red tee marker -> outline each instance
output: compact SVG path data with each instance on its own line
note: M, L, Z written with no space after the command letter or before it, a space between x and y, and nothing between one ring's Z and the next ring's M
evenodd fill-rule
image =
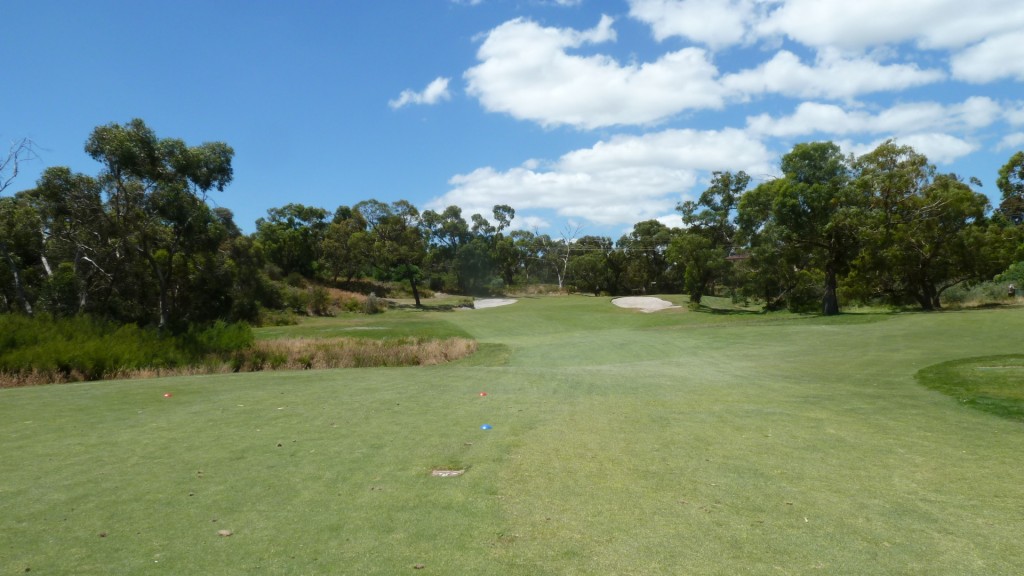
M480 391L479 396L484 397L488 395L486 392L481 392Z
M165 393L163 396L163 397L168 398L172 397L172 394L170 393Z

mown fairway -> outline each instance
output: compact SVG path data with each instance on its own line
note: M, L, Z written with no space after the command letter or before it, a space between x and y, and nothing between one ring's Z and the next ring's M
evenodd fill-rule
M388 331L406 315L423 322L427 333L470 335L482 343L479 355L452 365L429 368L312 371L76 384L0 391L0 574L466 574L487 575L636 574L1024 574L1024 424L973 410L914 381L917 370L947 360L1021 352L1024 309L893 315L850 314L835 318L695 313L677 309L647 315L615 308L607 298L549 297L473 312L426 313L391 311L379 317L359 317L361 332ZM434 468L466 469L460 478L432 478Z

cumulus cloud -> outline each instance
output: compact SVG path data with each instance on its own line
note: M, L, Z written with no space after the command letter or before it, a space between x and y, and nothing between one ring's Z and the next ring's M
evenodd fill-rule
M760 36L781 35L811 47L837 47L848 50L860 50L879 45L912 42L925 49L956 49L973 43L993 34L1020 29L1024 24L1024 5L1017 0L974 0L968 8L961 0L919 0L898 2L890 0L773 0L776 7L754 26Z
M1024 31L1018 30L1013 32L988 38L951 57L951 68L954 78L975 83L985 83L1005 78L1024 81Z
M944 133L919 133L892 138L887 136L867 142L856 142L848 140L842 140L837 142L846 153L852 153L858 156L872 151L887 140L891 139L895 140L897 144L910 146L917 152L925 155L930 162L941 165L950 164L978 150L979 146L962 138Z
M403 91L398 98L389 101L389 106L394 109L398 109L411 104L418 104L431 105L451 99L451 95L448 88L449 78L438 77L429 84L423 91L419 92L408 90Z
M1016 102L1005 111L1005 118L1010 124L1015 126L1024 124L1024 102Z
M659 41L676 36L704 44L714 49L738 44L744 39L748 26L754 15L754 2L750 0L630 0L630 16L651 26L655 38Z
M881 64L867 57L846 57L834 50L821 50L814 66L805 65L796 54L782 49L770 60L755 68L727 75L722 80L723 86L739 97L772 93L795 97L812 98L850 99L860 95L884 91L894 91L941 81L946 75L940 70L922 70L913 64Z
M972 97L961 103L945 105L933 102L899 104L875 113L860 109L848 110L836 105L813 102L800 103L792 115L777 118L764 114L748 117L747 126L753 133L777 137L792 137L819 133L839 135L888 133L896 135L940 130L965 131L986 127L997 121L1004 114L999 104L989 97Z
M488 33L477 54L480 63L465 72L468 93L477 98L488 111L508 114L516 118L533 121L545 126L567 125L590 129L607 126L656 123L687 109L719 108L723 104L721 88L716 80L717 71L704 50L692 47L668 53L653 62L623 65L607 55L581 55L570 52L583 46L615 41L616 37L612 18L604 15L595 28L583 31L544 27L530 20L518 19L504 23Z
M495 204L508 204L523 212L550 210L562 217L580 219L603 225L629 225L642 220L661 217L673 210L676 203L696 185L701 175L712 170L744 170L752 174L765 174L771 171L772 153L758 140L739 130L703 131L683 129L667 130L640 136L616 136L587 148L569 152L547 167L533 161L504 172L487 166L450 179L451 191L431 203L435 209L454 204L464 207L466 213L485 213Z
M1024 147L1024 132L1017 132L1011 133L1003 137L995 149L1000 151L1008 149L1016 149L1018 150Z

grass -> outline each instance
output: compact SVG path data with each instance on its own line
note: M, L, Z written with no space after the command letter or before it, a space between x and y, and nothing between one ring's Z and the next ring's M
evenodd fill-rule
M1017 354L953 360L923 369L918 374L919 379L924 385L949 395L966 405L1020 422L1024 422L1024 355Z
M423 574L1017 574L1024 571L1024 473L1024 426L968 407L915 381L918 370L952 360L1019 353L1015 339L1024 327L1024 309L1010 309L914 314L852 314L830 319L782 314L715 314L675 309L648 315L620 309L598 297L540 297L499 308L462 312L392 311L370 318L324 320L257 334L258 338L287 338L299 333L410 331L476 338L478 355L444 366L262 373L75 384L0 391L0 574L323 574L402 574L423 563ZM435 468L467 470L457 478L430 477Z

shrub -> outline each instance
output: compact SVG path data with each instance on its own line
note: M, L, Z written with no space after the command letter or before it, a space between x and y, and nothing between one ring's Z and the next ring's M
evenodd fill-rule
M332 303L329 292L321 286L314 286L309 290L308 301L309 312L315 316L330 316Z
M367 314L374 314L382 312L387 309L387 303L379 299L375 294L371 293L366 299L363 304L363 312Z
M309 294L304 290L292 287L288 287L285 291L284 298L284 302L286 309L296 314L307 315L309 306Z
M253 335L248 325L219 323L205 329L194 328L180 337L163 337L154 329L145 329L133 324L119 325L82 316L57 320L47 317L33 318L0 315L0 386L20 385L29 382L34 383L105 379L151 369L172 369L204 362L211 356L220 361L232 352L252 345Z

